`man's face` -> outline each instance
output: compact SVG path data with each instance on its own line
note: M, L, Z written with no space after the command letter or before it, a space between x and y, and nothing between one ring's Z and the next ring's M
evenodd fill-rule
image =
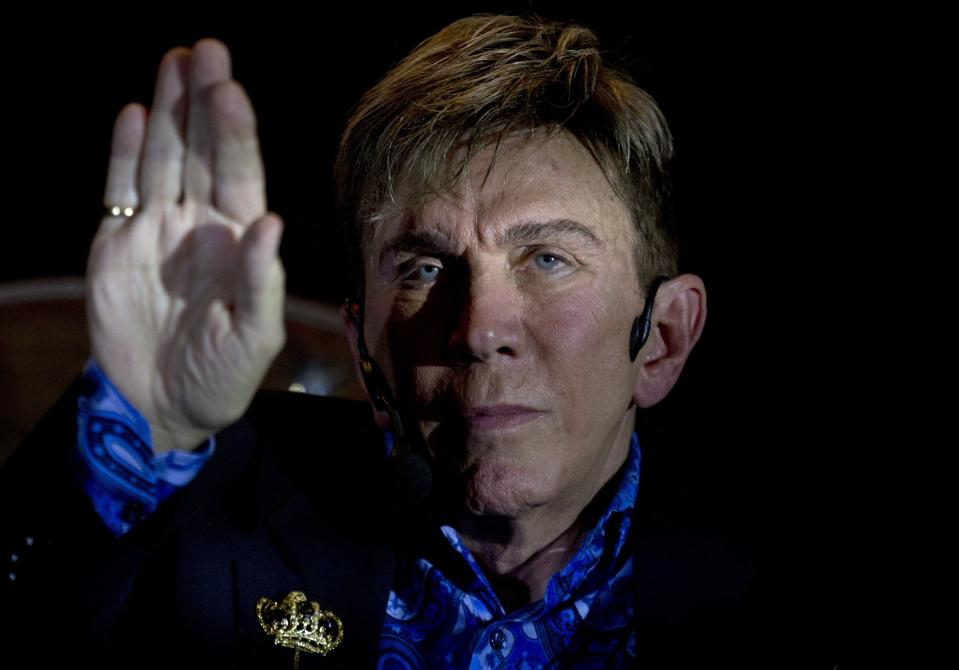
M455 193L433 197L412 210L383 221L373 237L366 274L365 336L371 352L387 373L407 423L417 422L440 477L453 477L471 514L518 516L534 508L581 509L624 461L633 425L630 407L638 369L627 357L630 325L643 306L634 260L634 231L628 212L587 150L570 135L563 133L527 142L505 141L487 178L490 149L476 154Z

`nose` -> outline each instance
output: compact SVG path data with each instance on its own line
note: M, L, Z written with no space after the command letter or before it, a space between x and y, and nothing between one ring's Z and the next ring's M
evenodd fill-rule
M465 289L457 320L448 341L448 352L454 362L460 364L490 361L499 356L516 357L521 354L523 344L522 299L515 287L508 280L496 278L492 272L471 276Z

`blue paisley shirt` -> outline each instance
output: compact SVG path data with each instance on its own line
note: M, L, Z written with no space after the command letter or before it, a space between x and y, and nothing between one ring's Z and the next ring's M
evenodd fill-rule
M442 525L430 545L401 558L388 601L380 647L379 670L454 668L466 670L537 670L551 668L633 668L636 654L632 615L632 555L626 543L639 485L640 453L637 437L633 435L627 460L609 487L613 492L607 506L569 563L549 580L544 598L510 613L504 609L484 573L452 527ZM112 534L124 535L178 488L188 484L214 452L213 439L193 453L172 452L161 456L153 455L148 424L92 361L84 371L84 389L78 401L77 455L79 483Z
M198 450L191 453L172 451L160 456L153 454L149 425L146 420L122 395L92 360L84 369L82 388L78 401L77 446L77 472L79 483L108 529L116 536L124 534L151 513L178 488L184 486L192 480L212 454L215 446L212 438Z

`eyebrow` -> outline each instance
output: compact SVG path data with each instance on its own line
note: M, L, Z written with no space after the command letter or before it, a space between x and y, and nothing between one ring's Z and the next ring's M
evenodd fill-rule
M455 255L457 251L456 246L450 238L436 230L425 229L423 230L407 230L385 243L379 255L378 264L382 266L389 255L404 252L417 254L422 253L440 254L450 256Z
M528 221L508 228L501 236L498 242L502 245L516 245L527 244L554 237L577 237L592 247L598 247L603 246L603 242L585 225L573 220L560 218L546 221Z
M498 239L498 244L504 246L522 245L557 237L576 237L592 247L601 247L603 243L587 226L574 220L562 218L544 221L528 221L509 227ZM378 264L382 266L388 256L403 252L416 254L425 253L455 256L458 252L456 243L440 231L431 229L407 230L385 243L379 255Z

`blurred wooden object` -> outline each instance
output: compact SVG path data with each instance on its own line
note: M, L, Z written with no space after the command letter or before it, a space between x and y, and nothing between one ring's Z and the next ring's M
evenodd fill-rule
M23 438L81 370L89 355L84 305L84 279L75 277L0 284L0 463ZM287 343L266 376L262 388L298 390L309 393L360 399L366 397L356 378L347 342L343 333L338 307L289 296L286 303Z

